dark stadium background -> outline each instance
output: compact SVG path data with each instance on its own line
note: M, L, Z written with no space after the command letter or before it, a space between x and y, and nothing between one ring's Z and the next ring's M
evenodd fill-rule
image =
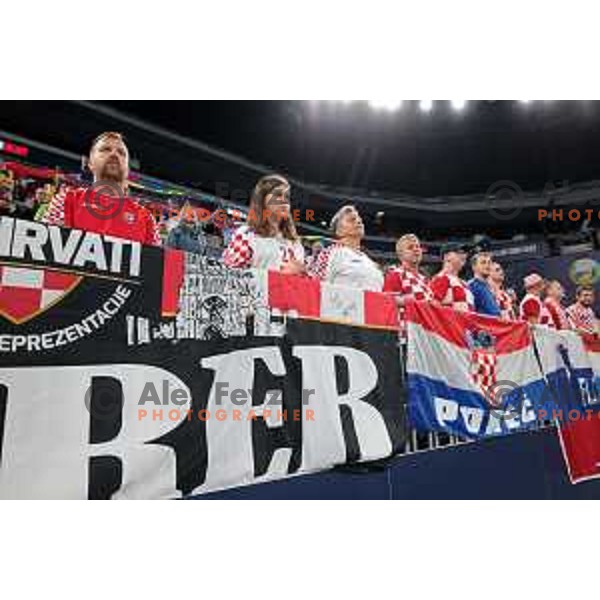
M498 221L484 210L462 210L455 197L468 194L483 197L494 181L512 180L526 192L542 192L547 185L557 187L599 179L600 135L600 102L538 101L526 105L505 101L470 101L466 109L456 113L447 102L438 102L430 113L421 113L417 102L405 101L401 109L394 112L376 111L365 102L346 104L331 102L284 101L130 101L87 103L53 101L5 101L0 104L0 129L80 154L85 153L92 138L102 130L122 130L143 173L214 193L224 189L250 190L261 172L247 164L239 164L201 148L205 144L271 170L277 170L321 193L305 196L296 203L316 208L320 220L326 221L346 195L362 195L368 234L394 235L414 229L427 240L483 233L497 239L510 239L515 233L536 234L546 233L534 209L525 210L513 221ZM369 198L409 198L411 207L370 204ZM562 232L579 230L582 223L563 223L554 228ZM199 147L173 139L173 133L199 143ZM384 219L375 223L375 213L384 209ZM440 212L427 209L432 202L444 208ZM155 131L159 127L169 131L169 137ZM143 128L134 119L144 121Z

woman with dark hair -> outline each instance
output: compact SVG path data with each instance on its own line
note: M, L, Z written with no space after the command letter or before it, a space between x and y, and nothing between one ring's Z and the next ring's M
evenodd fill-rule
M277 270L291 274L299 274L304 272L304 249L296 232L290 208L290 185L286 179L279 175L268 175L261 178L256 185L252 194L247 222L236 230L223 254L223 261L226 266L237 268L255 268Z

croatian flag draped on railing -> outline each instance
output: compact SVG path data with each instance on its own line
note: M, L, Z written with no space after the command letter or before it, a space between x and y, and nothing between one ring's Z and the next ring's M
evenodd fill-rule
M470 313L454 312L448 309L423 303L411 303L407 310L408 332L407 361L409 422L419 430L445 432L472 439L530 430L549 423L556 425L569 476L573 483L600 477L600 342L597 337L570 331L557 331L544 326L531 326L524 322L509 322Z
M529 326L523 322L509 322L465 312L456 312L449 309L416 301L407 307L408 336L407 361L409 409L410 420L416 428L425 431L440 431L471 438L504 434L537 426L536 410L543 396L543 377L536 359Z
M445 432L472 439L530 430L544 421L557 420L572 482L600 476L600 421L598 417L599 340L470 314L422 303L407 304L408 325L399 341L395 300L388 295L329 285L307 277L284 275L278 272L231 271L217 261L98 234L2 217L0 221L0 498L177 498L318 471L340 465L384 459L405 451L408 438L405 397L411 422L420 430ZM400 348L407 342L408 395L405 388Z

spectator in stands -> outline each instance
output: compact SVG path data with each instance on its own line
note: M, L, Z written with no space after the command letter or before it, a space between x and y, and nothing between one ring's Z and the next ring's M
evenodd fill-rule
M228 215L223 224L221 232L222 237L224 245L228 245L232 238L237 228L235 223L233 219Z
M188 205L182 208L180 212L180 216L178 224L169 232L166 243L167 246L173 248L196 254L205 254L206 246L203 233L198 221L195 211Z
M12 214L15 209L14 199L15 189L15 180L12 171L7 169L2 169L0 172L0 214Z
M496 317L501 317L501 312L496 297L490 286L489 281L492 265L492 258L490 252L477 252L471 259L471 266L474 276L468 283L470 289L473 296L475 311L479 314Z
M385 277L383 291L392 293L399 308L400 319L403 320L404 307L407 301L413 300L422 301L433 301L433 295L429 287L427 277L418 271L423 255L423 251L418 237L414 234L405 234L397 240L396 249L399 264L389 269Z
M66 193L66 184L61 184L56 192L55 186L50 183L45 183L42 189L42 192L39 197L34 218L35 221L42 221L48 209L53 198L56 193Z
M43 187L40 185L28 185L23 196L16 203L16 210L15 217L27 220L32 220L37 210L38 205L43 201Z
M224 247L223 230L215 226L213 222L209 221L205 221L200 218L199 217L197 225L201 232L202 238L204 245L204 255L212 259L220 261L223 254Z
M595 293L593 287L589 286L579 286L576 291L576 302L566 309L566 314L573 329L586 333L593 334L598 334L599 330L598 325L598 320L592 307L595 299Z
M544 303L550 314L552 324L557 330L571 329L570 324L564 308L562 304L565 294L562 284L557 280L553 280L548 283L546 289L546 295Z
M269 175L261 178L256 185L251 196L247 224L239 227L233 235L223 254L223 261L226 266L237 268L256 268L276 270L290 274L300 274L304 272L304 250L295 228L290 207L290 185L286 179L279 175Z
M82 188L70 190L64 195L58 194L54 197L48 210L43 219L46 223L81 229L137 241L149 245L160 245L160 238L157 226L150 211L143 207L134 199L128 196L129 154L128 149L121 134L114 132L104 132L93 141L87 161L87 165L93 176L94 185L88 189Z
M330 228L337 241L320 252L317 258L311 265L310 274L324 281L334 284L371 291L382 291L384 279L381 269L368 255L361 250L361 245L364 234L364 224L355 207L351 205L344 205L332 218Z
M166 246L177 249L182 250L186 252L198 254L203 254L204 248L203 237L199 227L192 219L183 215L178 224L168 234L166 242Z
M526 293L521 302L519 312L520 319L525 320L532 324L538 324L548 326L553 326L553 321L549 311L542 299L546 286L545 280L538 273L533 273L526 276L523 281L524 288Z
M514 299L512 294L504 288L505 275L502 266L497 262L492 262L490 275L488 281L491 289L495 296L502 318L509 320L515 320L516 318L514 307Z
M435 299L443 306L451 307L455 310L466 311L470 311L474 310L474 304L473 297L468 285L459 276L466 262L467 253L465 248L461 244L453 243L448 243L442 249L442 253L443 265L441 271L432 278L429 285Z

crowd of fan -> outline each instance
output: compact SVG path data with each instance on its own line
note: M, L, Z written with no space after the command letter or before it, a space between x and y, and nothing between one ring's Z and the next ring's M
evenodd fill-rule
M21 219L45 222L57 222L63 219L63 214L56 214L57 206L61 205L66 197L85 187L79 176L63 174L58 175L56 170L26 166L21 163L11 162L0 163L0 215L7 215ZM223 210L226 218L198 220L197 214L206 209L197 204L192 207L187 200L185 203L159 199L143 190L137 191L130 197L134 202L149 210L155 222L150 223L153 239L143 241L155 243L219 259L222 253L224 242L236 226ZM48 216L51 205L53 210ZM66 225L71 216L67 216Z
M522 280L525 294L519 303L513 291L504 289L504 270L489 252L476 252L469 258L473 277L467 282L461 278L468 256L467 249L457 244L447 244L442 250L443 263L440 271L430 279L419 271L423 251L418 237L411 233L400 236L396 245L398 264L385 271L362 249L365 227L357 209L352 204L341 207L331 220L330 230L335 242L325 248L316 243L308 254L297 233L290 204L290 183L281 175L268 175L259 180L252 194L246 222L234 228L231 220L224 219L215 231L209 233L195 220L193 211L181 211L175 224L156 220L151 211L134 196L128 193L129 153L122 136L115 132L104 132L93 141L88 160L88 167L95 182L118 188L118 194L107 194L98 186L73 188L63 185L57 188L48 183L21 189L9 172L0 173L0 211L24 218L126 238L150 245L166 245L183 250L221 258L226 267L270 269L293 275L312 277L334 284L371 291L381 291L395 296L401 323L407 303L414 300L431 302L460 311L471 311L486 316L509 320L522 320L559 329L572 329L598 335L598 321L593 310L594 288L583 286L577 289L575 301L567 308L563 306L565 291L559 280L547 282L539 274L531 273ZM111 203L118 203L118 209L111 218L98 218L94 206L110 211Z
M0 214L7 214L19 218L31 220L42 220L45 212L56 193L64 193L68 186L64 183L58 186L50 180L40 183L38 179L18 177L12 169L0 164Z

